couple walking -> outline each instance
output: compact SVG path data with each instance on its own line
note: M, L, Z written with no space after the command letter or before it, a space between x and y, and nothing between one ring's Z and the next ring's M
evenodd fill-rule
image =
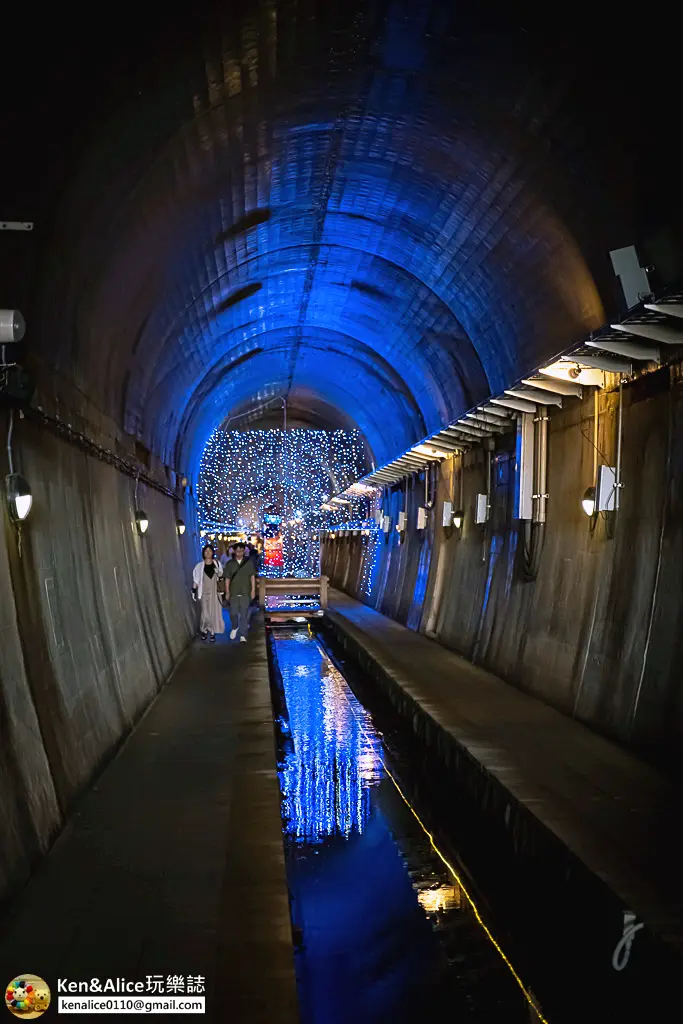
M239 632L240 642L246 642L250 604L255 599L256 577L253 561L245 556L245 545L239 542L235 547L234 555L223 567L215 557L215 551L209 544L202 549L202 561L195 566L193 573L193 599L201 603L200 633L202 638L214 643L216 634L222 634L225 629L220 595L223 591L220 581L224 581L225 602L229 602L231 621L230 639L235 640Z

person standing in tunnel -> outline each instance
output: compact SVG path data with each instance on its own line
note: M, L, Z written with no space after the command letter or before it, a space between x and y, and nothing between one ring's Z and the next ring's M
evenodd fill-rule
M258 577L260 564L260 553L258 545L258 540L255 538L249 550L249 557L253 564L255 577ZM251 605L258 607L258 600L254 595L251 600Z
M226 598L229 599L232 630L229 637L234 640L239 633L240 642L246 642L246 636L248 629L250 605L255 596L256 590L255 572L252 560L245 556L245 545L242 541L235 544L235 553L233 558L227 563L225 571L226 585Z
M210 642L215 642L216 633L223 634L225 630L223 611L218 591L218 581L223 575L223 570L219 562L215 557L214 549L209 544L202 549L202 560L195 565L193 572L193 600L200 602L201 611L200 618L200 634L203 640L208 637Z

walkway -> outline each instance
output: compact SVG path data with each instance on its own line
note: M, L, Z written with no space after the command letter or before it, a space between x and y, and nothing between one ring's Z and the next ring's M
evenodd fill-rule
M78 981L95 977L145 981L148 975L203 976L206 980L206 1020L293 1024L298 1018L265 637L262 621L257 618L246 646L220 638L215 647L195 643L135 730L83 800L4 925L0 949L0 975L6 982L23 970L40 975L52 986L58 977Z
M336 591L331 591L328 615L428 714L540 821L658 935L683 950L683 843L680 837L680 792L672 783L620 747L427 638Z

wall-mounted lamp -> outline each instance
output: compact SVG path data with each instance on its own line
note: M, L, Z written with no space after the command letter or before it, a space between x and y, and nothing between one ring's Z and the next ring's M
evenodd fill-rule
M181 536L185 533L186 527L185 522L181 519L176 519L176 527L178 535Z
M16 522L23 522L29 514L32 504L32 492L27 482L20 474L12 473L6 477L6 494L11 518Z
M581 504L584 512L588 517L592 517L595 513L596 505L596 493L594 487L589 487L585 492L582 499Z
M457 510L453 515L453 524L457 530L462 527L464 516L464 512L461 510Z
M141 510L137 510L135 516L136 526L141 535L145 534L149 525L149 520L147 514Z

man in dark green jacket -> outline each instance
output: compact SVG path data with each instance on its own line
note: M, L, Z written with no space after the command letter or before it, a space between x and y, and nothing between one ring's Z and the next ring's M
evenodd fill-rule
M245 543L238 542L235 546L234 557L227 562L224 571L226 600L230 602L230 612L232 629L229 637L234 641L239 633L240 642L246 642L246 635L248 630L249 608L256 594L256 576L253 561L245 556Z

